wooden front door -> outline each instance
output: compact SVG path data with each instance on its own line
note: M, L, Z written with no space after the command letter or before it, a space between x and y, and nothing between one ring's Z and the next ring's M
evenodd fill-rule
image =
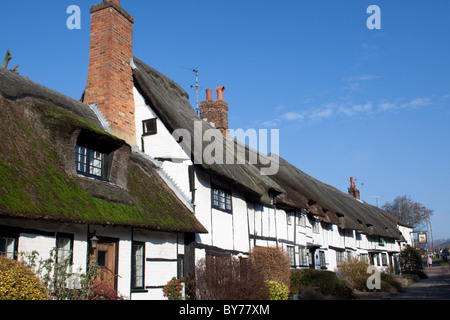
M114 241L100 240L97 245L96 254L96 261L100 268L100 273L97 280L102 283L108 284L112 288L117 289L117 242Z

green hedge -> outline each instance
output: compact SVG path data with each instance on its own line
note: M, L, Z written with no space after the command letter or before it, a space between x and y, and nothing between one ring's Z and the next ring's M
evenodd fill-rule
M345 284L344 282L340 280L334 272L310 269L296 269L291 271L291 292L301 294L301 291L306 288L315 290L326 296L332 296L333 299L350 299L352 292Z

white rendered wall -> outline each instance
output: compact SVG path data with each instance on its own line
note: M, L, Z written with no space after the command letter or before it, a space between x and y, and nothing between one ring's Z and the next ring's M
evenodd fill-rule
M189 201L191 198L189 183L189 167L192 163L189 155L185 152L153 110L145 102L143 97L135 87L134 89L135 111L136 134L138 147L143 151L142 140L144 144L144 152L151 157L156 158L168 158L175 159L176 162L166 161L163 162L162 168L175 183ZM157 134L142 137L143 131L142 121L157 118Z

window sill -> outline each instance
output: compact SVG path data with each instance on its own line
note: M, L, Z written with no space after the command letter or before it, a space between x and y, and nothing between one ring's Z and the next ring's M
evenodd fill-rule
M212 206L212 208L217 210L220 211L230 214L232 214L232 210L223 209L219 207L215 206Z
M131 289L130 292L133 293L148 293L148 290L144 289Z

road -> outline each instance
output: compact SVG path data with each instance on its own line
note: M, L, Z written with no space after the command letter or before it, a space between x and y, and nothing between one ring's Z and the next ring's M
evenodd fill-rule
M428 275L428 278L415 283L410 286L402 293L393 296L388 300L450 300L450 266L441 266L435 263L432 268L424 268L425 273Z

